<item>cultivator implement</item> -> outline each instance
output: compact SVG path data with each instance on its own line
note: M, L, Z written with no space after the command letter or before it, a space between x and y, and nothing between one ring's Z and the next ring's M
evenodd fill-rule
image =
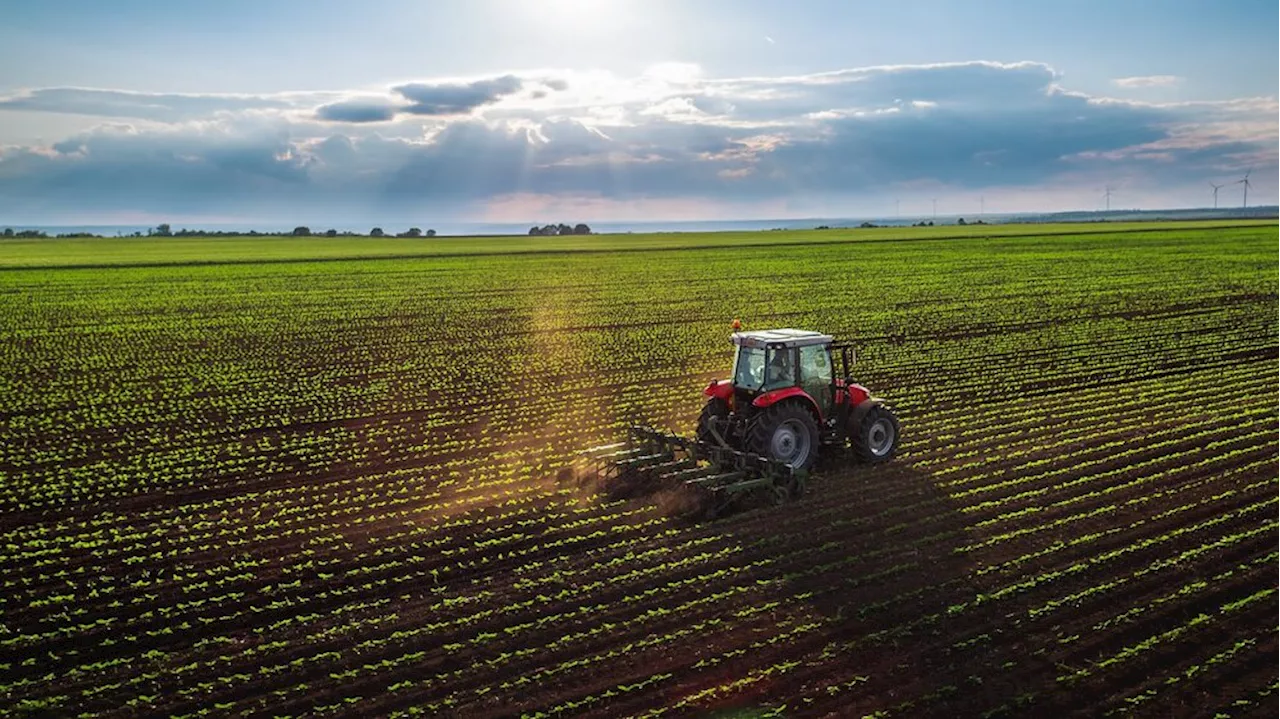
M597 447L587 450L588 471L607 495L616 498L671 492L675 494L679 511L713 518L751 497L776 505L804 494L808 472L761 455L741 451L708 441L700 441L647 426L631 426L625 442Z

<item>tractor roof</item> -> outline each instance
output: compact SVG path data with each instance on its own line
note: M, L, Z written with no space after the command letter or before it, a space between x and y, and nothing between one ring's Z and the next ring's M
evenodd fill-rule
M826 344L833 343L833 337L816 332L789 328L781 329L764 330L745 332L736 332L731 335L732 342L736 345L752 347L780 346L787 347L795 347Z

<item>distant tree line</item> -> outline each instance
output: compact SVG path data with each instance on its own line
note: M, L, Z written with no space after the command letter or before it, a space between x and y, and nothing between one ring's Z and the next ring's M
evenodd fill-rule
M390 234L380 227L373 227L367 234L329 229L322 232L313 232L309 226L299 226L290 231L272 232L250 231L216 231L184 228L175 231L170 224L162 223L144 232L138 231L125 236L132 237L262 237L283 236L306 237L364 237L429 238L437 236L436 229L423 230L417 227L410 227L406 231ZM589 235L593 232L587 224L581 223L571 226L564 223L530 227L527 234L533 236ZM6 227L2 232L3 238L51 238L49 234L39 230L16 230ZM55 238L99 238L104 236L86 232L56 234ZM933 227L935 222L922 220L911 225L915 227ZM956 225L987 224L982 220L967 223L963 218L959 218ZM858 226L863 229L881 227L871 222L863 222ZM819 225L815 230L832 230L830 225ZM781 232L784 228L780 227L772 230Z
M24 230L15 232L12 228L5 228L3 231L3 238L49 238L45 232L36 230Z
M339 232L333 228L321 232L313 232L305 225L299 225L288 232L261 232L255 230L227 230L173 229L173 225L162 223L147 230L146 234L138 232L127 235L127 237L392 237L379 228L370 229L368 235L352 232ZM435 230L428 229L424 232L419 228L409 228L393 237L435 237ZM13 230L5 230L7 237L48 237L44 234L33 230L13 235ZM83 233L61 234L57 237L103 237L99 234Z
M412 227L405 232L395 234L395 237L403 238L430 237L434 237L438 233L433 229L428 229L425 233L420 229L416 227ZM369 233L370 237L384 237L388 236L382 228L378 227L373 227Z
M528 232L528 236L584 235L592 234L589 226L583 223L572 226L562 223L560 224L549 224L542 227L535 226L530 228Z
M43 231L37 230L22 230L16 231L11 228L4 228L0 235L6 239L48 239L52 237ZM84 232L74 232L70 233L62 233L52 236L56 238L99 238L103 236L92 233Z
M872 229L886 227L869 221L865 221L857 226L861 229ZM931 227L935 225L932 220L926 221L922 220L911 225L913 227ZM967 223L964 218L959 218L956 224L962 226L969 224L978 225L987 224L982 220ZM821 225L814 228L816 230L829 230L834 229L830 226L826 225Z
M230 231L194 229L182 229L174 230L170 224L162 223L153 228L117 236L134 237L279 237L285 236L302 237L362 237L431 238L437 236L437 230L411 227L404 231L392 234L379 227L373 227L367 234L333 229L314 231L309 226L298 226L290 231L271 232L234 230ZM585 223L574 226L563 224L531 228L528 235L591 235L591 230ZM40 230L16 230L6 227L0 234L5 238L51 238L49 234ZM51 237L64 238L103 238L103 235L86 232L56 234Z

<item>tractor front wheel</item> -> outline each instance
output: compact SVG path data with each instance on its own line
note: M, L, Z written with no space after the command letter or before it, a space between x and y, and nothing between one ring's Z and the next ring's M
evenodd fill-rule
M867 411L850 435L852 448L860 460L870 463L878 463L887 461L893 457L899 444L900 430L898 421L891 410L884 406L874 406Z
M783 402L769 407L762 412L752 429L750 447L752 452L789 465L795 469L808 470L817 459L819 432L814 416L804 407L794 402Z

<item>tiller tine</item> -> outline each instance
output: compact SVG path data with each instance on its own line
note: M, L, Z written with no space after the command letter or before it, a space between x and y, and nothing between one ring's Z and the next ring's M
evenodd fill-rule
M587 451L599 487L611 498L625 498L675 489L675 505L682 508L681 514L695 514L711 518L720 515L749 496L759 497L769 504L777 504L804 493L805 472L793 470L790 466L755 454L734 449L724 441L724 435L713 428L710 439L704 441L683 437L651 426L637 425L629 427L626 442L595 447Z

